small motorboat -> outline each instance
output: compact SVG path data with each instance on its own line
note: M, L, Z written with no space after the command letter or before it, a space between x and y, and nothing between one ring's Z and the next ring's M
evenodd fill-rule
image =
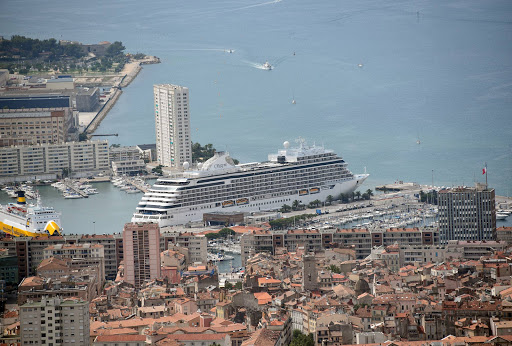
M263 69L267 70L271 70L272 68L272 66L267 60L263 66Z

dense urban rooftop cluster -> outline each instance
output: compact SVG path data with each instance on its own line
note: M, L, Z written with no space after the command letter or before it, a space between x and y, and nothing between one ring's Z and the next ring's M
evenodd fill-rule
M162 233L155 225L126 224L122 243L119 236L94 236L27 240L36 249L42 249L43 258L35 269L35 275L22 278L17 290L18 305L4 312L2 322L4 327L3 342L23 345L40 338L43 331L45 344L60 344L73 343L88 345L212 345L305 345L312 341L314 345L378 344L383 345L455 345L512 344L512 251L505 242L458 242L439 259L425 261L424 254L411 254L417 250L446 251L447 247L436 245L406 246L398 243L374 246L366 257L358 258L355 247L330 243L312 251L305 240L297 243L293 249L288 246L274 246L268 251L259 251L247 257L244 273L230 277L220 286L221 276L213 264L191 249L207 242L203 233ZM159 258L157 276L135 271L145 279L132 282L128 279L133 253L144 264L151 232L155 232ZM119 260L116 278L105 281L105 259L121 250L125 255ZM264 223L258 227L233 227L242 238L256 234L274 234ZM289 230L288 234L316 234L313 230ZM497 234L512 234L512 227L499 228ZM20 249L21 240L12 241ZM9 246L3 253L8 259ZM40 317L43 310L47 323ZM147 272L155 264L148 263ZM74 309L82 312L78 318ZM10 242L4 238L4 246Z

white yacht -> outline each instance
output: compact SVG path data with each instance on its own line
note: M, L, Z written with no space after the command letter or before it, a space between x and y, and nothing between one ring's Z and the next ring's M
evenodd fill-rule
M267 70L271 70L272 69L272 65L267 61L263 64L263 67L262 65L263 69Z
M285 204L292 205L296 200L303 204L307 204L315 200L325 201L328 195L336 196L342 193L351 193L364 182L368 174L353 174L348 170L346 162L331 150L316 146L309 147L303 141L298 148L290 148L288 142L284 142L284 149L268 156L268 161L235 165L227 152L218 152L203 164L199 164L196 170L184 171L180 178L163 177L158 179L142 198L132 218L132 222L157 222L161 227L178 225L202 220L203 213L220 212L251 212L277 210ZM190 165L184 163L185 169Z
M509 215L510 214L502 213L496 213L496 220L506 220Z

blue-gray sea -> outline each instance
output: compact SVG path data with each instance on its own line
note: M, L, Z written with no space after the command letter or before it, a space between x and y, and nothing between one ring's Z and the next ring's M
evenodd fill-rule
M155 143L152 85L158 83L173 83L190 87L192 141L211 144L243 162L263 161L286 140L292 141L300 136L334 150L345 158L353 172L360 173L366 168L371 175L362 189L399 180L431 184L433 178L436 186L473 185L474 181L486 181L480 172L487 161L489 185L501 195L512 195L512 4L509 0L385 1L368 0L350 1L259 0L177 1L104 1L72 2L68 1L2 0L0 4L0 36L19 34L32 37L75 40L87 43L122 41L128 52L142 52L160 57L163 63L146 67L125 91L96 133L119 133L109 141L126 145ZM65 214L65 226L74 233L92 232L92 219L97 229L119 231L131 215L140 196L113 195L101 203L80 200L58 203ZM270 72L260 68L266 60L275 67Z

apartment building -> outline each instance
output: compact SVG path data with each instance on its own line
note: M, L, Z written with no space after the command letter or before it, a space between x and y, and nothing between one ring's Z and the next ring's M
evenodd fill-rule
M416 264L423 265L429 263L437 263L444 262L447 257L447 250L445 246L435 245L401 245L399 248L399 256L400 268L407 264Z
M108 141L105 140L101 141L71 142L60 144L52 144L24 145L0 148L0 177L9 177L30 176L46 174L62 175L66 170L68 174L83 175L99 172L106 173L110 172L109 161L109 154Z
M441 190L438 194L439 224L441 239L441 244L446 244L451 240L473 241L490 240L496 239L496 222L495 199L495 190L487 187L487 185L477 183L474 188L462 187Z
M145 281L160 277L160 229L157 223L126 223L123 231L124 261L124 266L125 280L139 288Z
M73 244L61 244L51 245L45 248L43 254L45 260L51 257L55 257L71 259L81 259L84 266L94 266L99 268L99 276L104 282L105 274L104 249L103 245L86 243L77 243Z
M192 156L190 128L189 97L189 91L187 87L180 86L169 84L161 84L159 85L154 85L154 95L155 115L157 159L160 165L181 169L184 162L192 163Z
M166 232L161 234L160 250L161 252L168 249L170 244L178 245L178 246L187 248L188 250L187 264L201 263L206 264L207 262L207 238L203 235L196 234L189 232Z
M437 230L432 228L392 228L390 229L378 229L374 230L362 229L340 229L314 230L261 230L253 231L243 234L241 238L242 264L245 265L245 261L252 255L257 253L264 252L274 253L276 247L283 247L291 252L296 251L298 245L308 251L317 251L334 247L351 247L355 250L356 258L361 259L366 257L370 254L373 247L383 246L387 246L395 244L414 245L432 245L439 244L439 235Z
M42 108L20 109L0 109L0 147L19 145L54 144L58 144L77 139L78 133L71 131L75 125L72 109L68 107L63 108Z
M89 302L80 300L64 300L55 296L54 298L44 298L39 302L30 302L25 304L20 307L20 317L21 345L45 345L49 346L60 345L67 345L86 346L90 345L90 341Z

